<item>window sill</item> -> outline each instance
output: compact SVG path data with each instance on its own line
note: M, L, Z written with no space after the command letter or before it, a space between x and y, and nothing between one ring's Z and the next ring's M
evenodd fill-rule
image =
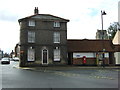
M53 43L57 43L57 44L61 42L55 42Z
M54 59L54 62L60 62L60 59Z

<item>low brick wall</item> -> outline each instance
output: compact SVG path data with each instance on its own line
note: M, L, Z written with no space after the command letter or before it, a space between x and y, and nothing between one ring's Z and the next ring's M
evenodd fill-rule
M97 65L97 61L96 58L86 58L86 65ZM82 59L83 60L82 58L81 58L73 58L73 65L83 65ZM109 59L107 58L105 58L105 64L108 65L109 63Z

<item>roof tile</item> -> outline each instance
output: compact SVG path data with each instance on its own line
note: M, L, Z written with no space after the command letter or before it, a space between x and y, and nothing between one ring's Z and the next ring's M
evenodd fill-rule
M68 48L68 52L99 52L103 51L103 47L104 48L106 52L114 52L114 46L111 40L92 40L85 39L81 40L68 40L67 42Z

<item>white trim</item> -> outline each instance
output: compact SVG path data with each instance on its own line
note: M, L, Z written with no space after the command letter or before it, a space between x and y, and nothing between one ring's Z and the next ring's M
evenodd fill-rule
M42 49L42 64L48 64L48 49ZM43 50L47 50L47 63L43 63Z

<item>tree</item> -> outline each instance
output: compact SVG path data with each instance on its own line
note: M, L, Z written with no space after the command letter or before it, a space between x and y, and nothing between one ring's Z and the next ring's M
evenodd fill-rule
M10 54L6 53L5 52L4 57L9 57L9 55Z
M117 22L115 22L111 24L110 25L107 30L109 39L111 39L111 41L114 37L118 29L119 26L120 28L120 24Z

